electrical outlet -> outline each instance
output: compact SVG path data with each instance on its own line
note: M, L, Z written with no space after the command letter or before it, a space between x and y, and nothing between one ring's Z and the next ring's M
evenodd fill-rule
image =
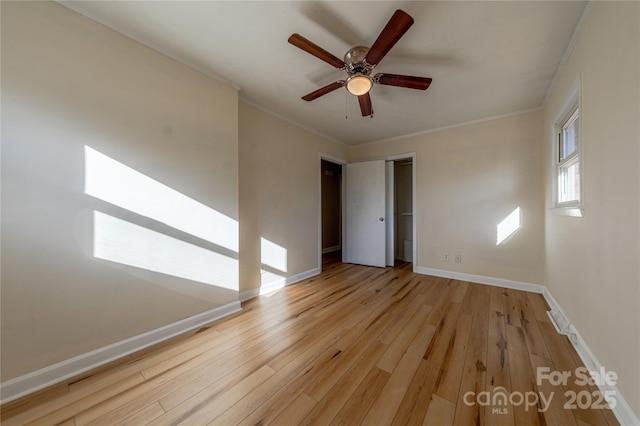
M457 256L456 254L455 261L456 263L460 263L462 262L462 258L460 254L458 254Z
M443 260L445 261L449 261L449 257L448 254L445 253L443 256Z

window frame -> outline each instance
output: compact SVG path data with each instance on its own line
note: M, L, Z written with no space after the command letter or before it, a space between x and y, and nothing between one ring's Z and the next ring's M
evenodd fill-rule
M552 128L551 146L552 160L551 172L552 188L551 213L575 217L584 217L584 173L582 125L583 119L580 91L580 77L578 77L571 87L559 112L556 116ZM560 201L560 173L577 162L578 163L579 183L578 200ZM567 124L577 119L578 146L572 153L562 158L563 132Z

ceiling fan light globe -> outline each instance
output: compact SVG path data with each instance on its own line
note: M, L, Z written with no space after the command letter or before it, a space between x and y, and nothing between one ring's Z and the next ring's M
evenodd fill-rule
M354 75L349 78L346 83L346 87L348 91L352 94L356 96L360 96L368 93L371 88L373 84L371 80L368 76L362 75Z

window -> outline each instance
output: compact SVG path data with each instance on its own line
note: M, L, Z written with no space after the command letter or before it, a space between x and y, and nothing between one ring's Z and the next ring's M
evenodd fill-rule
M576 108L568 119L562 124L558 133L558 162L557 166L558 184L558 190L557 199L558 205L566 203L580 203L580 193L579 142L579 108Z
M557 117L553 130L553 174L552 178L553 184L553 213L572 216L582 216L581 177L580 157L581 153L581 126L579 100L579 79L574 84L564 105Z

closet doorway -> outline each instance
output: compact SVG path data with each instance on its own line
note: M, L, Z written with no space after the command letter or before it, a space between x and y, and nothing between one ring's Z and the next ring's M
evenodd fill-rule
M383 236L384 242L380 249L384 251L382 263L374 266L394 266L399 262L414 262L415 250L415 219L414 215L415 181L415 153L381 160L384 185L381 189L385 207L383 213L374 213L375 218L384 224ZM353 249L354 241L349 241L347 237L352 230L348 229L349 219L349 210L348 172L349 166L358 163L344 163L321 156L320 161L320 192L319 267L323 270L326 265L336 262L370 264L366 262L355 260L348 255ZM370 185L369 180L364 179L363 185ZM365 231L365 241L368 235ZM352 200L355 194L351 194Z
M394 260L410 262L414 262L414 246L413 195L413 162L412 158L393 160L394 188L393 202L394 222Z
M320 167L321 177L321 249L323 270L325 264L335 261L341 262L342 256L342 190L342 165L322 158Z

